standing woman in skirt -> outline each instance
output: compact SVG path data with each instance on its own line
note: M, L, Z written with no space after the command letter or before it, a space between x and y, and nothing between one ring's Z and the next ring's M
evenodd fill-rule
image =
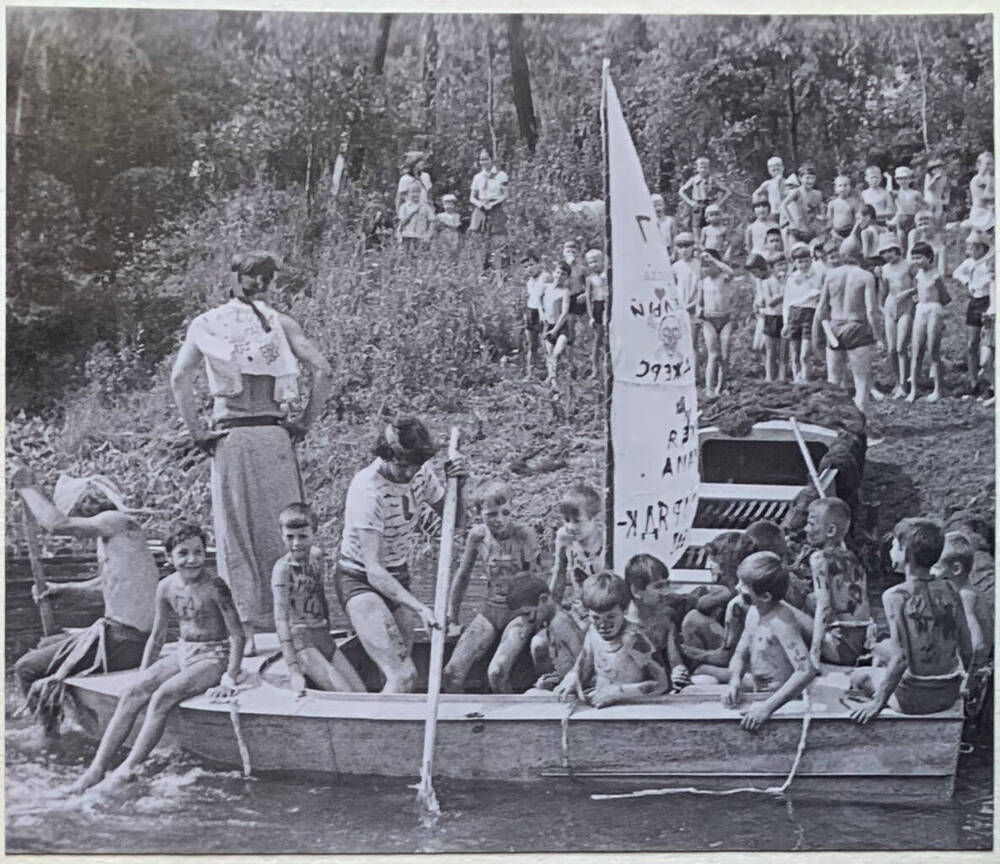
M259 298L266 292L278 267L274 254L253 250L235 257L231 268L238 278L227 302L198 316L190 325L172 371L171 386L180 413L197 446L212 456L211 487L218 573L228 583L247 638L247 654L254 652L254 629L273 630L273 608L270 581L273 565L285 553L277 517L285 506L305 499L294 448L321 413L330 387L330 365L294 319L272 309ZM203 361L206 369L209 389L214 401L210 428L205 429L199 417L192 383ZM300 419L292 423L283 404L296 398L300 362L311 368L313 376L307 405Z

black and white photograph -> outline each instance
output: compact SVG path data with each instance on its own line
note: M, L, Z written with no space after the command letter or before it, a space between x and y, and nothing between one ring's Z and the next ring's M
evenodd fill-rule
M5 6L6 75L4 825L7 855L164 854L934 852L994 849L995 305L994 19L992 14L673 14L663 5L642 14L561 14L485 8L480 12L214 9Z

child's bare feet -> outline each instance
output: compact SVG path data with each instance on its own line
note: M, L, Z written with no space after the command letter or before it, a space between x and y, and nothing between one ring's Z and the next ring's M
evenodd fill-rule
M917 396L915 389L911 389L905 400L909 403L915 403Z
M934 391L926 397L926 401L933 404L939 401L941 397L941 395L938 391Z
M906 396L906 390L900 385L896 385L891 394L891 398L896 399L902 398Z
M96 766L91 766L73 783L67 787L68 794L81 794L88 789L104 780L104 772Z

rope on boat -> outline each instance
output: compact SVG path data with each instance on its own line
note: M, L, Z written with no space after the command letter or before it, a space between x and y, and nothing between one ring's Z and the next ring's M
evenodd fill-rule
M744 793L766 794L780 796L790 787L798 771L806 746L811 718L811 708L808 692L804 696L805 708L800 735L793 764L785 780L780 786L758 787L744 787L722 790L701 789L693 786L638 790L626 793L595 793L590 796L592 800L612 800L676 794L688 794L718 796L725 796Z

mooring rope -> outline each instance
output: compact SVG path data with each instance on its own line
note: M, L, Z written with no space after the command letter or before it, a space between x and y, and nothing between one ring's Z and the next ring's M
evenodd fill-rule
M805 710L802 720L801 730L794 760L788 775L780 786L758 787L749 786L723 790L715 790L701 789L693 786L638 790L626 793L595 793L590 796L592 800L612 800L676 794L686 794L724 796L745 793L765 794L777 796L782 795L791 785L798 771L807 741L811 718L811 707L808 693L804 694Z

